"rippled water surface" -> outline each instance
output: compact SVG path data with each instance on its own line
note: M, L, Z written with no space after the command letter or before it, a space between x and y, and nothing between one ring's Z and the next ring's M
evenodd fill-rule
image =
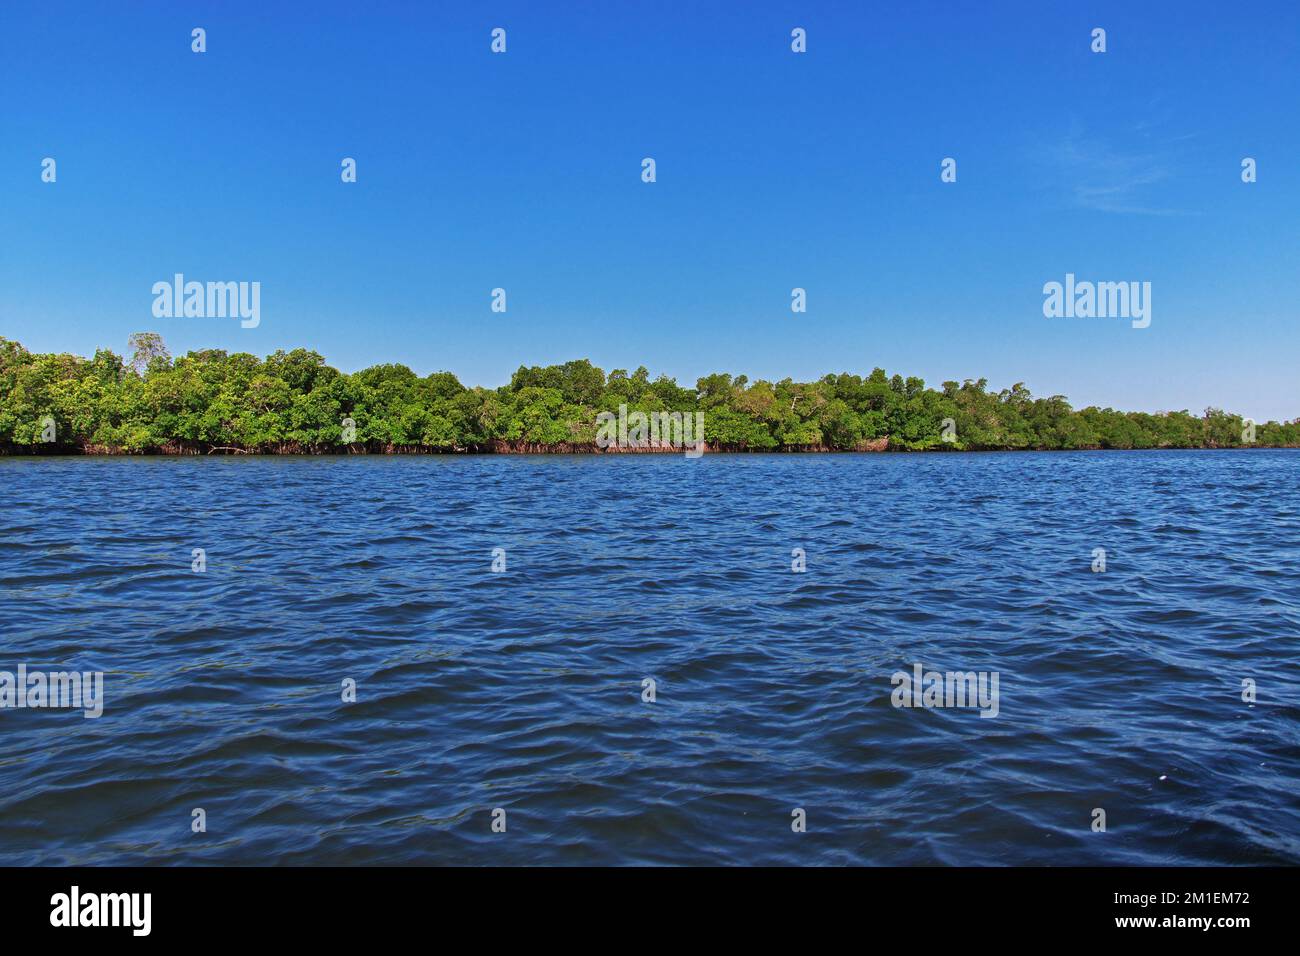
M761 456L447 457L312 459L0 459L0 669L104 671L104 716L64 710L0 709L0 851L8 863L406 863L1111 864L1300 863L1300 453L1248 452ZM999 712L891 707L891 673L926 669L999 672ZM206 810L207 833L190 832L193 809ZM1091 832L1094 807L1106 810L1107 833ZM206 549L207 571L191 571L192 548ZM793 548L805 549L807 572L791 572ZM807 833L792 832L793 809L806 810ZM492 832L493 808L506 810L506 833ZM506 572L492 572L493 548L505 548ZM357 681L357 702L340 699L347 678ZM1093 573L1094 548L1106 549L1106 571ZM1244 679L1255 681L1257 703L1242 701ZM656 701L643 702L643 679L655 680Z

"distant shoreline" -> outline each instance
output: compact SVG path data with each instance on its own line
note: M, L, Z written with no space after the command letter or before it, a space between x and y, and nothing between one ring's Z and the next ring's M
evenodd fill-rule
M1300 420L1260 422L1212 407L1197 415L1187 411L1127 412L1093 406L1075 410L1064 396L1035 397L1021 382L995 392L982 377L928 387L922 379L873 369L869 374L830 373L811 381L750 379L744 374L714 373L683 386L667 375L652 377L646 368L603 370L584 358L549 366L522 366L500 387L465 386L450 371L421 375L397 362L343 374L310 349L279 350L263 359L249 353L204 348L173 359L158 333L135 333L129 359L102 348L92 358L32 352L0 336L0 455L47 454L105 455L586 454L820 453L835 452L1074 450L1255 447L1300 448Z
M645 448L601 448L594 446L535 446L515 448L484 447L455 449L427 446L405 446L379 449L341 446L327 449L239 449L231 447L195 448L165 448L136 451L101 448L81 448L77 446L0 445L0 458L36 458L51 457L74 458L282 458L421 457L444 456L450 457L535 456L574 456L683 455L682 449L669 447ZM702 453L716 455L855 455L859 454L942 455L1040 453L1218 451L1297 450L1300 445L1255 443L1248 445L1169 446L1145 448L1082 447L1078 448L1022 447L955 448L945 447L918 449L900 447L848 448L813 447L755 448L705 446Z

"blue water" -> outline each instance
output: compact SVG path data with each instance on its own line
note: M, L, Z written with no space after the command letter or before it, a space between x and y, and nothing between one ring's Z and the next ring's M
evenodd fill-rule
M1234 452L724 456L95 459L0 459L0 669L105 671L105 702L99 720L68 710L0 709L0 853L8 863L1180 864L1300 863L1300 452ZM999 673L999 715L988 719L972 708L894 708L891 673L924 668ZM807 572L792 573L792 548L805 549ZM191 570L192 548L206 549L207 571ZM791 830L794 808L806 811L807 833ZM192 833L193 809L205 810L207 832ZM342 702L343 680L356 680L357 702ZM493 548L505 548L506 571L492 572ZM1092 832L1094 807L1106 811L1107 831ZM1092 572L1094 548L1106 549L1106 571ZM1242 701L1242 680L1255 681L1257 702ZM505 810L506 832L492 832L494 808ZM655 702L642 701L643 678L655 680Z

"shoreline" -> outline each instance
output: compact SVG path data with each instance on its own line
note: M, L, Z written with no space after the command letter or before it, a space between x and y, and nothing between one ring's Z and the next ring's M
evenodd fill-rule
M1075 410L1063 396L1034 397L1021 382L994 392L983 377L928 387L922 379L873 369L867 376L841 371L809 381L750 379L744 374L712 373L684 386L665 374L653 379L645 368L604 370L583 358L552 366L520 366L505 386L465 386L449 371L420 376L405 365L389 363L346 374L328 365L320 354L306 349L279 350L265 358L207 348L173 359L157 333L135 333L130 360L101 348L93 358L28 352L21 344L0 337L0 455L225 455L644 454L761 453L1029 451L1300 446L1300 420L1261 422L1211 406L1198 415L1188 411L1128 412L1094 406Z
M0 458L181 458L234 457L268 458L287 457L329 458L338 457L419 457L450 456L472 457L546 455L567 456L681 455L686 458L685 449L668 447L621 448L566 444L551 446L530 444L522 447L496 447L444 448L433 446L336 446L325 448L292 447L249 449L232 446L194 447L165 447L136 451L98 446L84 448L74 445L0 445ZM1223 451L1296 450L1300 445L1280 444L1165 446L1144 448L1088 447L1006 447L932 448L918 449L881 443L881 447L836 448L795 446L775 448L753 448L706 445L702 453L717 455L839 455L865 454L936 455L1097 452Z

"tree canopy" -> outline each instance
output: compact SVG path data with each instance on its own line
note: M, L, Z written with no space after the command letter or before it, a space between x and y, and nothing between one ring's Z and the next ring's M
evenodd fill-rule
M643 368L605 372L584 358L553 366L520 368L499 388L467 387L447 371L420 376L403 364L379 365L348 374L329 366L319 353L299 348L265 357L206 348L173 359L157 333L138 333L130 338L131 359L100 349L91 359L65 354L38 354L0 336L0 448L10 451L49 449L41 431L53 419L57 450L107 453L202 452L219 449L253 452L594 450L599 412L704 412L705 440L713 450L855 450L1125 449L1231 447L1249 444L1249 424L1241 417L1212 407L1199 416L1183 411L1145 413L1090 407L1075 411L1062 395L1035 399L1022 384L992 392L985 379L944 382L937 391L915 377L891 376L879 367L867 375L829 374L814 382L750 380L744 375L717 373L699 378L692 389ZM1253 445L1300 447L1300 420L1256 425Z

